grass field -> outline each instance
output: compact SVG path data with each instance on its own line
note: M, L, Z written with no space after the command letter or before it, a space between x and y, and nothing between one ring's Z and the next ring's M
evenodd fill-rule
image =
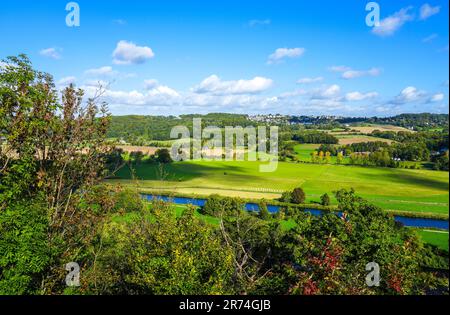
M444 231L424 230L419 230L421 229L417 230L417 231L420 236L425 243L428 243L436 246L441 249L446 250L448 253L449 249L449 235L448 231Z
M136 168L136 180L131 180L131 173L129 168L123 168L116 174L118 178L107 180L111 183L120 183L124 185L137 185L140 190L149 190L153 189L205 195L216 193L227 196L240 196L246 198L262 198L271 199L279 197L283 191L292 189L299 186L305 190L307 197L307 202L318 201L323 193L330 193L341 188L354 188L358 194L384 209L428 213L448 214L449 208L448 200L449 194L449 176L448 172L421 170L364 167L343 165L333 165L279 162L277 170L271 173L259 173L259 162L241 161L186 161L166 165L162 176L157 166L149 164L142 164Z

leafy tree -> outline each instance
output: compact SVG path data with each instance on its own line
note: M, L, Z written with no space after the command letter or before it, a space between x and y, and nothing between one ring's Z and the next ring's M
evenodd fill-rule
M171 158L169 150L164 148L165 149L159 149L155 152L156 160L160 163L165 164L172 163L172 158Z
M321 204L325 206L329 206L330 204L330 198L328 194L326 193L324 194L320 197L321 201Z
M120 226L113 223L106 225L103 234L103 243L105 247L97 259L97 265L85 272L82 288L90 293L101 294L178 294L182 295L209 294L232 294L231 287L233 258L231 249L222 246L220 237L211 226L196 218L192 207L186 210L181 217L175 217L170 205L160 201L155 201L152 206L151 212L140 212L138 218L132 222ZM96 278L97 284L93 285Z
M259 203L258 208L259 206L259 213L258 215L261 219L266 220L270 218L270 212L268 210L266 202L263 200Z
M299 188L295 188L292 192L291 202L297 204L301 204L305 203L306 196L302 188L298 187Z
M283 191L281 198L280 196L280 200L281 202L290 203L292 199L292 193L289 191L285 191L284 193Z
M67 87L62 93L60 102L51 76L33 69L31 63L24 54L17 57L9 57L4 61L6 65L0 68L0 139L4 139L0 153L0 216L3 251L12 253L16 251L16 244L23 246L16 256L10 255L4 265L0 267L0 287L9 288L11 276L16 277L20 287L12 290L24 293L41 293L56 292L62 283L61 275L66 273L63 267L65 263L72 261L95 231L92 227L104 214L87 208L80 208L80 201L84 192L101 180L104 173L104 159L111 149L105 140L109 117L105 104L98 106L96 98L92 98L83 103L83 91L77 90L72 86ZM25 248L30 235L35 235L32 242ZM27 214L26 208L36 207ZM40 234L45 231L45 238ZM28 206L23 200L29 202Z

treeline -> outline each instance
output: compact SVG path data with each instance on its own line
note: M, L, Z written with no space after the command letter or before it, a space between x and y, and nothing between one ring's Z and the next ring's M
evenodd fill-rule
M336 137L325 132L311 131L304 131L297 133L293 134L291 140L298 141L299 143L320 144L338 144L339 140Z
M247 115L220 113L210 113L212 114L201 115L195 114L175 116L142 116L138 115L118 116L112 116L110 125L107 136L111 138L121 139L129 143L136 145L146 145L150 142L157 141L171 140L170 135L172 128L179 125L188 127L192 134L193 118L202 118L202 128L209 126L214 126L222 128L226 126L240 126L244 127L256 124L249 120Z
M379 124L390 124L406 128L412 128L415 130L428 130L436 128L442 128L448 130L449 122L449 118L448 114L419 113L417 114L401 114L396 116L380 118L376 117L369 118L366 122L370 123Z
M356 143L341 146L337 146L328 144L323 144L318 148L317 152L329 153L332 156L349 156L351 164L379 166L398 167L405 167L402 161L425 162L433 162L435 170L449 170L448 163L448 153L449 139L448 130L442 131L405 132L381 131L376 130L372 132L372 136L391 140L395 142L390 144L380 141ZM415 167L414 163L408 167Z

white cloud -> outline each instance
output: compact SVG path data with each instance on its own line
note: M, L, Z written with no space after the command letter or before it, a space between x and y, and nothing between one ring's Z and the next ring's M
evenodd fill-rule
M332 85L323 87L319 89L315 89L309 92L310 96L311 94L311 99L335 99L339 97L341 89L339 85L335 84Z
M350 101L360 101L374 98L378 96L378 93L374 92L363 93L356 91L354 92L352 92L346 93L345 100Z
M329 70L333 72L343 72L351 70L351 68L346 66L341 65L339 66L333 66L329 67Z
M271 20L269 19L260 20L254 19L255 20L250 20L248 23L249 26L252 27L260 25L267 25L271 24Z
M305 77L298 80L297 81L298 84L308 84L315 83L323 81L324 78L322 77Z
M276 63L281 61L282 59L287 58L296 58L302 56L305 52L305 48L280 48L276 49L268 58L267 64L271 64Z
M403 104L420 101L425 95L426 97L426 92L419 90L416 87L410 86L403 89L398 96L396 96L392 103L397 104Z
M61 59L61 53L60 55L61 49L51 47L53 48L49 48L43 49L39 52L41 56L47 57L53 59Z
M76 77L72 76L67 76L69 77L64 77L57 81L56 84L60 86L66 86L72 84L74 84L76 81Z
M433 7L427 3L423 5L422 5L420 9L420 15L419 19L421 20L425 20L434 15L439 13L440 11L440 6L437 6Z
M398 30L407 22L413 20L414 16L408 13L413 7L408 7L400 10L392 15L385 18L380 21L380 25L376 26L372 29L372 33L378 36L383 37L390 36L394 34Z
M372 68L366 71L354 70L349 70L342 73L342 78L347 79L352 79L365 76L379 76L381 72L381 70L377 68Z
M114 69L110 66L102 66L104 67L89 69L85 71L85 74L91 76L113 76L117 74L119 72L112 70Z
M250 80L223 81L216 75L211 75L205 79L197 86L192 89L195 93L203 94L204 93L216 95L225 95L248 94L252 94L261 92L271 87L274 82L270 79L262 77L256 77Z
M381 69L377 68L372 68L368 70L353 70L352 68L345 66L333 66L329 68L330 71L337 72L342 72L341 77L344 79L352 79L367 76L377 76L381 74Z
M422 39L422 41L423 43L427 43L432 41L438 37L438 35L434 33Z
M155 79L147 79L149 80L144 80L144 87L146 90L150 90L158 86L159 84L157 80Z
M443 100L444 98L444 94L442 93L439 93L435 94L431 96L429 101L432 102L438 102Z
M113 62L120 65L141 64L145 62L145 61L154 57L154 53L150 47L142 46L138 46L134 43L123 40L118 42L118 43L113 53Z

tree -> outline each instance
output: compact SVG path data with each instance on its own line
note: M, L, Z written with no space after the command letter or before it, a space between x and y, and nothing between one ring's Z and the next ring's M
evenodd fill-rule
M342 151L339 151L337 154L336 163L338 164L342 164L343 160L343 155Z
M329 206L330 204L330 198L328 194L326 193L324 194L320 197L321 201L321 204L324 206Z
M81 201L83 194L102 179L105 171L105 156L112 150L105 139L109 121L109 115L105 104L97 105L98 95L83 102L84 91L75 89L72 85L63 90L60 102L51 76L33 69L30 61L24 54L17 57L8 57L0 69L0 136L5 142L0 152L0 243L4 246L2 252L18 253L5 260L0 260L0 287L4 289L12 288L10 281L20 281L20 288L12 289L25 293L41 293L56 292L61 286L61 273L65 273L64 264L75 260L80 249L86 246L85 242L96 232L94 226L102 218L104 209L94 212L88 207L82 207ZM19 253L14 246L19 243L25 245L31 234L35 235L32 242ZM25 211L30 207L37 207L30 212ZM39 263L35 263L34 259L39 259ZM21 270L20 275L14 272ZM45 238L41 235L45 231Z
M320 162L321 164L324 160L324 152L322 151L320 151L318 157L319 164Z
M298 187L299 188L295 188L292 192L292 203L298 204L302 204L305 202L306 196L302 188Z
M280 196L280 200L281 202L290 203L292 199L292 193L289 191L285 191L284 193L283 191L281 198Z
M270 212L268 210L266 202L263 200L259 203L258 208L259 206L259 213L258 215L261 219L266 220L270 218Z
M104 229L103 250L97 258L97 266L87 269L82 280L82 289L91 294L156 294L161 295L232 294L231 286L233 266L233 258L231 249L222 245L221 237L212 226L197 218L194 214L194 208L190 207L179 217L174 217L172 205L159 201L154 201L150 212L144 211L137 213L136 219L123 225L109 223ZM153 219L149 220L150 214Z
M136 165L140 165L144 157L144 153L141 151L134 151L130 153L130 160Z
M331 159L331 155L329 151L326 151L325 154L325 161L326 163L330 163Z
M172 163L173 161L170 155L170 153L168 149L158 149L155 153L156 159L159 163L166 164Z
M311 160L313 163L317 163L318 161L318 155L317 151L313 151L311 154Z

